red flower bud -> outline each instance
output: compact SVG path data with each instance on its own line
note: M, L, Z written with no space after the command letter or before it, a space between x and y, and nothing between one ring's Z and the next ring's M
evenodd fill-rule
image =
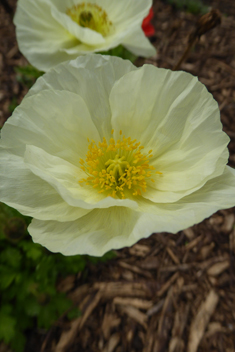
M154 35L155 31L154 27L150 22L154 15L153 10L151 7L148 15L145 19L144 19L142 24L142 28L146 36L149 37L153 35Z

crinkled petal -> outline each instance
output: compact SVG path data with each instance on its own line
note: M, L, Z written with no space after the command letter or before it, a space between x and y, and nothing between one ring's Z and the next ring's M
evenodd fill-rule
M104 8L108 15L110 19L114 24L116 26L121 23L127 27L131 25L137 21L141 23L146 15L147 15L152 4L152 0L147 0L143 1L139 0L121 0L117 2L115 0L115 7L111 0L92 0L96 3ZM86 1L90 2L89 0Z
M89 107L90 100L95 98L95 94L99 94L100 89L105 91L108 96L111 90L116 82L117 81L126 74L137 69L129 60L124 60L118 57L97 54L95 55L89 55L78 57L72 61L63 63L52 69L37 80L33 87L29 91L26 96L30 96L42 90L48 89L59 90L67 90L78 94L82 97ZM97 89L92 92L92 80L94 86L98 85ZM90 99L88 96L93 93ZM84 85L86 81L87 87ZM99 97L100 100L103 97Z
M158 183L159 185L163 174L155 174L157 175L152 175L152 179L156 179L155 180L154 184L151 180L147 182L147 187L146 191L142 195L143 197L152 201L155 203L171 203L176 202L182 198L196 191L203 186L206 182L212 178L212 173L204 177L202 182L198 184L192 188L186 188L182 190L177 191L173 189L174 190L164 190L158 189ZM214 166L213 178L221 175L221 170L223 170L225 166L224 166L227 160L226 155L227 157L227 150L225 150L224 156L223 153ZM181 173L175 173L175 177L181 182ZM195 174L197 171L196 164L195 169ZM198 179L202 176L199 174ZM185 173L187 174L187 170Z
M26 55L28 60L36 67L41 70L45 71L61 62L69 59L71 57L65 52L61 51L62 48L67 49L77 45L77 39L67 31L65 29L60 23L51 16L50 3L42 0L35 1L29 0L22 0L18 1L16 13L14 19L14 23L16 26L16 34L19 47L22 53Z
M176 203L166 204L157 204L143 198L138 200L139 207L138 211L144 214L144 216L151 226L151 232L171 232L175 233L181 230L200 222L220 209L226 209L234 206L235 192L235 170L227 166L223 174L210 180L201 188L195 192L183 198ZM140 227L140 231L144 230L144 226Z
M42 90L48 89L57 90L65 90L79 95L84 101L90 113L90 115L99 133L101 139L105 136L108 140L112 129L111 124L111 113L109 105L109 95L112 88L116 81L129 72L137 68L128 60L123 60L116 57L104 56L96 54L98 55L88 55L83 57L79 57L75 60L61 64L38 79L33 87L29 91L26 97L33 95Z
M139 1L133 0L121 0L115 3L115 7L109 0L105 0L104 10L105 8L112 22L117 33L125 32L126 33L131 33L136 26L140 28L143 20L147 15L152 4L152 0ZM100 0L96 0L97 4Z
M163 69L157 69L149 65L129 73L115 84L110 95L110 103L112 114L112 125L116 134L121 129L124 135L140 141L146 153L151 149L153 156L150 163L163 175L153 175L155 182L151 187L156 189L156 199L150 188L144 196L156 202L176 201L182 191L182 196L186 195L183 191L191 189L191 192L204 184L210 177L214 177L222 173L228 157L227 146L229 140L227 135L222 132L222 127L219 117L218 105L206 89L194 76L181 72L173 72ZM179 195L171 200L167 197L164 201L164 192L175 192Z
M97 141L101 140L100 139L98 132L92 120L87 107L83 99L78 95L74 93L66 91L58 91L47 90L38 93L30 97L24 99L21 105L16 109L11 118L6 123L2 132L2 139L1 143L14 149L16 153L23 155L25 149L25 145L32 144L44 150L53 155L59 156L72 163L79 166L79 159L86 157L87 149L89 144L87 139L88 137ZM10 137L14 134L14 140Z
M87 209L83 209L69 206L50 185L32 173L25 165L22 158L11 153L1 148L0 151L0 176L1 180L0 187L0 197L1 201L15 208L23 214L41 220L72 221L86 214L91 210Z
M124 207L114 207L104 210L102 209L94 210L82 218L78 221L63 223L62 224L54 221L43 222L34 219L29 227L29 231L34 241L41 244L54 252L60 252L65 255L86 254L97 256L101 256L106 252L114 248L119 248L132 245L133 241L132 235L140 214Z
M149 57L156 55L156 50L155 48L150 42L145 35L143 31L140 27L137 27L136 29L129 34L127 34L122 41L123 46L131 52L138 56Z
M29 227L29 231L32 236L34 241L43 245L53 252L61 252L66 255L83 254L87 254L99 256L112 249L116 249L132 245L140 239L148 236L154 232L171 232L175 233L203 220L204 218L209 216L219 209L224 208L228 208L234 205L235 189L235 171L228 168L222 176L208 182L203 188L192 195L184 198L181 202L168 205L157 205L145 200L140 204L139 212L121 207L114 207L104 210L105 209L94 210L78 220L61 224L54 221L42 222L34 219Z

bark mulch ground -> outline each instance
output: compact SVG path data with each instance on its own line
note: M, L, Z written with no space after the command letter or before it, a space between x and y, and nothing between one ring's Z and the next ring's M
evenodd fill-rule
M40 330L30 335L26 352L162 352L203 352L210 351L235 352L235 209L231 209L218 212L201 223L174 235L166 233L154 234L148 239L142 240L132 247L117 251L117 257L105 264L89 265L85 277L81 275L71 276L58 283L58 290L65 292L81 310L82 316L72 321L68 321L62 316L45 336L43 343L39 345ZM180 68L197 76L207 87L219 104L224 129L231 139L229 146L230 155L229 164L235 168L235 6L235 2L227 1L211 1L209 5L222 12L222 23L203 35L195 44ZM158 50L157 57L147 60L139 59L136 64L141 65L146 62L161 67L172 69L179 60L187 46L189 35L193 31L200 16L180 11L164 2L157 0L154 4L154 22L156 33L152 39ZM20 102L28 89L17 80L14 66L24 66L27 62L18 51L12 19L16 1L4 0L0 9L0 125L8 118L13 105Z

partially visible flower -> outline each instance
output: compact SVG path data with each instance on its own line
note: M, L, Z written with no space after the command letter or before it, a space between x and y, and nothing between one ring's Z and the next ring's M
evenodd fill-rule
M3 127L0 145L0 200L33 218L29 231L35 242L39 242L50 250L68 255L80 254L101 255L110 249L129 246L154 232L176 232L199 222L221 208L229 208L235 204L235 171L226 165L228 157L227 145L229 138L222 130L218 105L202 83L190 74L162 69L147 64L138 69L129 62L116 57L96 55L87 55L59 65L40 78Z
M148 16L143 20L142 27L142 28L146 36L149 37L153 36L155 32L154 26L151 23L151 21L154 15L152 7L151 6Z
M72 0L18 0L16 14L14 19L18 44L21 51L33 66L40 70L45 71L66 60L74 59L79 55L95 52L103 52L121 45L137 56L142 56L147 57L155 55L156 51L144 34L141 25L151 6L153 0Z

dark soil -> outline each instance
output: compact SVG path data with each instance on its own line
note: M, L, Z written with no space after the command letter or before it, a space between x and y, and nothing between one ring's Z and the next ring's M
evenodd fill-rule
M235 211L232 209L219 212L203 222L175 235L165 233L152 235L149 239L142 240L132 247L117 251L117 257L106 264L90 265L87 269L86 276L70 276L58 284L58 290L65 292L82 311L82 316L70 322L62 317L48 333L38 331L30 332L26 352L165 352L205 352L210 351L235 352ZM219 8L222 13L222 23L200 37L193 46L187 59L182 64L180 68L197 76L207 87L219 104L224 129L231 139L229 146L230 155L229 164L235 168L235 4L233 0L217 1L209 2L213 8ZM156 33L151 39L158 50L157 57L149 60L139 59L136 64L150 63L157 66L172 69L179 60L187 46L189 36L194 30L199 16L179 11L165 2L158 0L154 4L154 22ZM27 90L16 78L14 66L24 66L27 62L18 51L12 19L15 7L15 0L1 1L0 10L0 126L10 115L13 104L20 103Z

